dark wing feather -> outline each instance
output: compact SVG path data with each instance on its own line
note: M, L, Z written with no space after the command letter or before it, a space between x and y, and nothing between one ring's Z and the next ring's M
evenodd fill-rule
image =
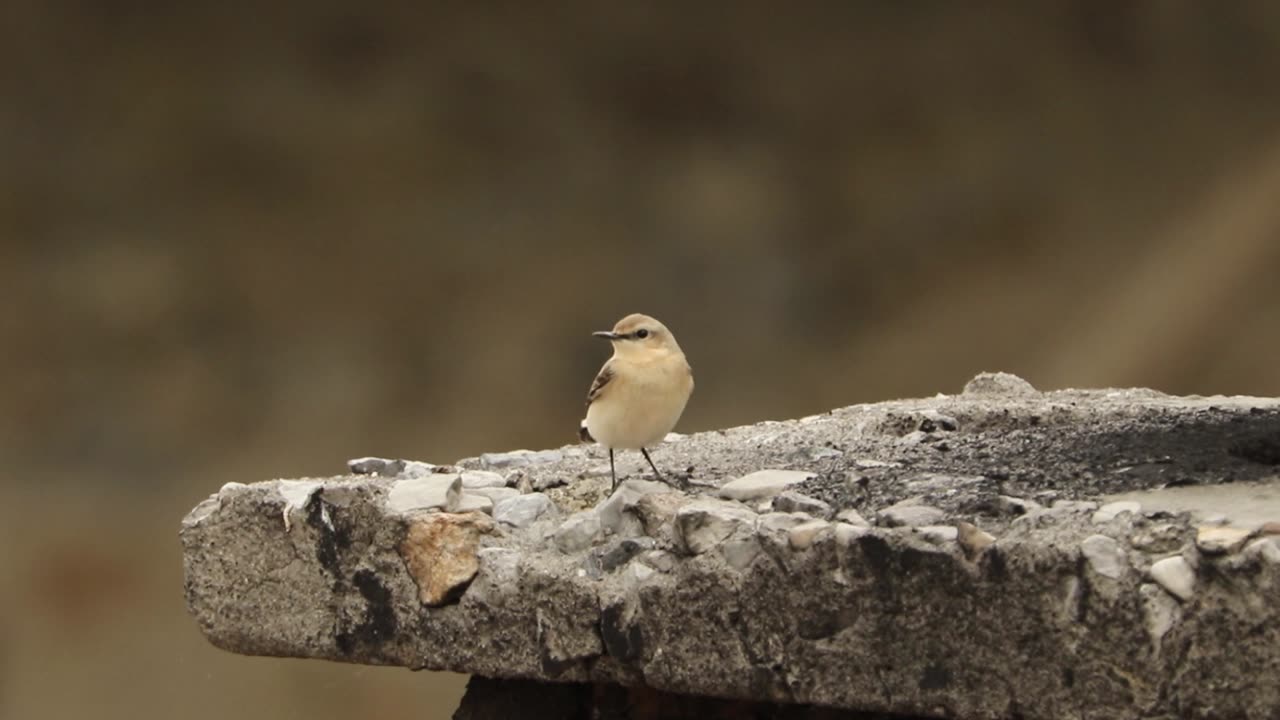
M587 395L586 404L588 406L598 398L608 384L614 378L614 373L607 362L601 369L594 381Z

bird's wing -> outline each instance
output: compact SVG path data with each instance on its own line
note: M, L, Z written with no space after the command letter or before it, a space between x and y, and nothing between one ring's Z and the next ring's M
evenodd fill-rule
M587 395L586 405L589 406L602 395L608 385L615 375L610 362L606 362L595 378Z

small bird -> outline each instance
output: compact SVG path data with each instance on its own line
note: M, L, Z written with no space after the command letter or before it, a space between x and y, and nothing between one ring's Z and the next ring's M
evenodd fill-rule
M660 321L642 314L631 314L620 320L611 331L599 331L592 334L611 341L614 352L598 373L587 395L587 413L580 426L579 436L583 442L598 442L609 450L613 490L617 487L614 450L639 449L660 481L665 481L646 450L660 442L676 425L693 390L694 384L691 368L673 335Z

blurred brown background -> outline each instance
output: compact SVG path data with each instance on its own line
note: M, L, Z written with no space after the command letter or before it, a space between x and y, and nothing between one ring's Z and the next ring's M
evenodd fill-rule
M226 481L338 473L348 457L373 454L445 461L484 451L570 443L588 382L608 351L587 335L632 310L654 313L675 330L699 375L683 431L807 414L854 402L956 391L975 371L1003 368L1044 387L1145 385L1171 392L1280 395L1280 92L1280 5L1267 0L1035 3L619 4L272 3L14 2L0 8L0 453L5 473L0 522L0 715L6 718L236 718L447 717L458 698L460 677L227 655L207 645L184 613L177 527L183 513Z

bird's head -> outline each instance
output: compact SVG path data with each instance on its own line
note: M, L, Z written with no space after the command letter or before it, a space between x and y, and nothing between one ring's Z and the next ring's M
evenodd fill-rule
M629 315L618 321L612 331L598 331L592 335L610 340L616 352L620 355L631 355L635 353L651 353L656 351L679 352L679 347L670 331L659 321L649 316L637 313Z

